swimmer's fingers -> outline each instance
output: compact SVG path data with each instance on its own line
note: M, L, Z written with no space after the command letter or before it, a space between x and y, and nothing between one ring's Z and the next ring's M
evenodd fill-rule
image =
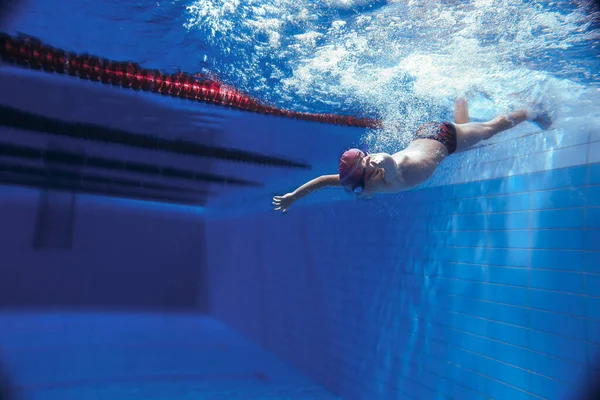
M274 196L272 202L274 212L275 211L280 211L283 213L287 213L289 209L293 202L293 198L291 194L285 194L287 195L279 196Z
M280 211L285 214L286 213L288 212L288 209L284 208L280 206L277 206L272 209L275 211Z
M291 202L289 198L287 198L284 196L274 196L272 202L273 205L280 205Z

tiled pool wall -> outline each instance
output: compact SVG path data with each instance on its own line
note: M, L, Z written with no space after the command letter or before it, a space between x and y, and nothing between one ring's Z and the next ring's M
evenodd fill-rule
M600 348L600 136L584 128L570 135L561 129L496 142L446 160L434 178L424 188L371 201L295 206L287 215L261 213L207 222L207 241L209 250L207 257L211 285L210 308L216 317L296 367L322 385L347 399L396 398L432 399L441 396L460 398L563 399L576 394L589 383Z

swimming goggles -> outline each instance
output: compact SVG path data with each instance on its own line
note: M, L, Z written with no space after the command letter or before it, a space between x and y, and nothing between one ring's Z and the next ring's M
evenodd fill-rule
M363 167L363 171L360 180L353 186L352 191L353 193L357 194L361 193L364 189L365 185L365 181L366 167Z

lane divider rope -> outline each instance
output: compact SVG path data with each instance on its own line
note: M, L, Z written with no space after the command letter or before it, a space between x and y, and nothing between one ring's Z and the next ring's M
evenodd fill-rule
M184 72L168 75L156 70L144 69L138 63L113 61L87 54L79 54L59 49L43 44L39 39L25 35L12 36L5 33L0 33L0 57L4 61L35 70L68 75L112 86L155 93L163 95L207 103L256 113L338 125L367 128L377 128L381 126L380 120L349 116L295 112L262 104L257 100L232 87L199 74L192 75Z

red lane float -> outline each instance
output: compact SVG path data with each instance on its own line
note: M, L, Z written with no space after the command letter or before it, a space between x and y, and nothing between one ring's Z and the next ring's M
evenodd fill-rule
M26 35L12 36L0 32L0 56L4 61L32 69L68 75L113 86L145 91L218 105L252 112L331 124L368 128L381 127L380 120L337 115L294 112L262 104L255 99L231 87L199 74L190 75L182 72L171 75L164 74L157 70L144 69L136 63L114 61L86 54L77 54L42 44L40 40Z

